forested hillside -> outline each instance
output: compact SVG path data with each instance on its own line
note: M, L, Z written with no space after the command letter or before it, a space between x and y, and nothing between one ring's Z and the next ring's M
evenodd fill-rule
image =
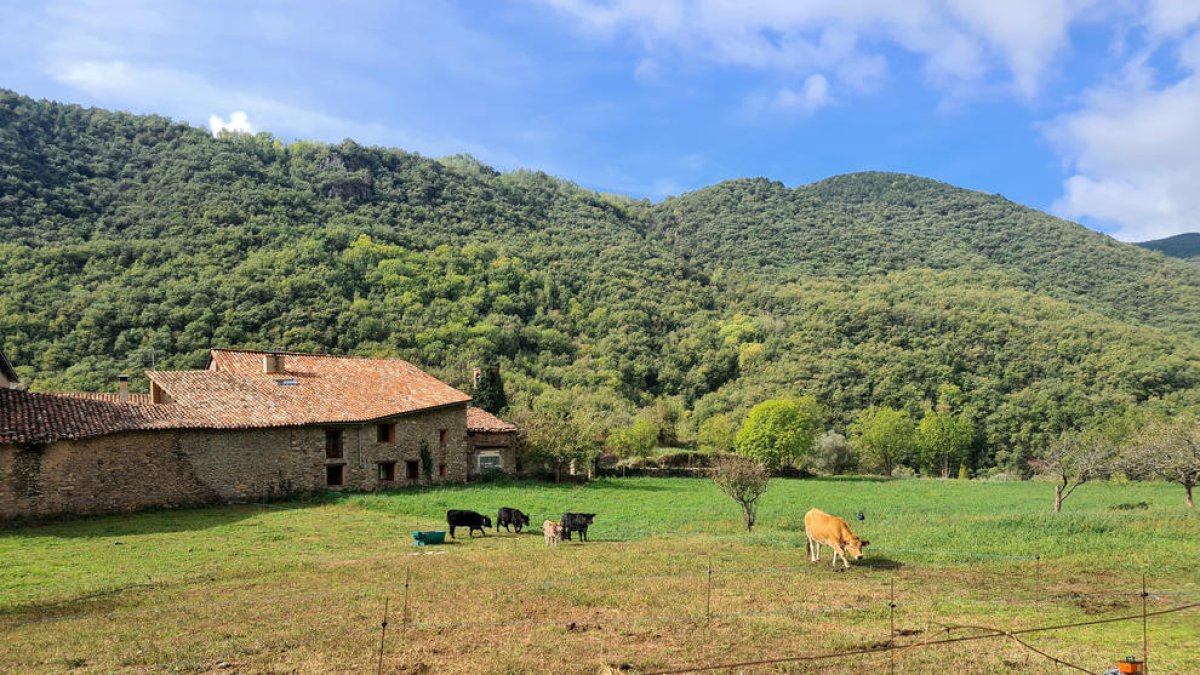
M974 465L1015 464L1062 431L1151 400L1174 406L1200 402L1200 280L1193 267L994 197L911 176L856 173L793 189L760 179L729 182L656 204L597 194L537 172L499 173L467 157L432 160L399 150L303 142L285 144L267 134L220 136L168 120L36 101L0 90L0 344L34 389L111 389L118 372L201 367L210 345L403 356L462 386L473 363L500 362L514 409L564 409L603 420L600 429L626 425L642 410L686 440L707 419L724 414L734 421L762 398L811 394L827 409L829 426L843 431L856 412L873 404L919 411L949 390L976 424Z
M1200 261L1200 233L1185 233L1158 240L1140 242L1138 246L1151 250L1157 251L1165 255L1186 260Z

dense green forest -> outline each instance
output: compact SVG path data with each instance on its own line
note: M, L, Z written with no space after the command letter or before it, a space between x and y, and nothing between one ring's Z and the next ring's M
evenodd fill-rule
M402 356L465 388L473 364L500 364L512 412L567 409L597 421L598 435L652 415L664 443L692 440L707 420L724 416L736 427L749 407L767 398L813 396L827 412L826 426L845 434L859 410L888 405L917 416L949 389L975 424L971 467L1016 466L1062 432L1142 404L1179 408L1200 403L1200 279L1193 264L1132 246L994 196L900 174L858 173L792 189L763 179L732 181L656 203L594 193L536 171L500 173L464 155L437 160L394 149L308 142L284 143L268 134L218 136L169 120L39 101L0 91L0 344L34 389L112 389L118 372L201 367L211 345Z
M1162 239L1138 243L1138 246L1151 250L1157 251L1172 257L1200 262L1200 233L1184 233Z

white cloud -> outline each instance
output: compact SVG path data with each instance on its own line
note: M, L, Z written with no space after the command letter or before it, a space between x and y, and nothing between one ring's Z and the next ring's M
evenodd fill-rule
M1055 212L1070 218L1086 217L1115 228L1114 237L1137 242L1200 229L1200 65L1193 59L1200 45L1200 32L1178 48L1179 66L1188 73L1176 81L1160 85L1142 57L1131 62L1118 80L1089 91L1081 109L1056 119L1046 131L1068 163L1071 174L1064 183L1064 195L1052 206Z
M775 99L775 105L779 110L810 113L832 102L828 89L828 81L822 74L813 74L806 79L800 91L785 87L778 92Z
M243 111L234 111L228 120L223 119L219 116L214 114L209 116L209 126L211 131L214 136L218 135L223 131L251 134L254 130L247 114Z
M794 76L826 71L855 88L874 86L886 69L883 46L897 47L922 57L928 79L937 85L953 89L984 79L995 71L1006 71L1011 88L1024 98L1036 94L1055 56L1069 43L1068 28L1083 17L1096 0L904 0L763 0L752 2L662 0L651 3L640 0L544 0L587 30L605 38L628 32L638 38L647 52L659 54L674 53L727 65L779 71Z

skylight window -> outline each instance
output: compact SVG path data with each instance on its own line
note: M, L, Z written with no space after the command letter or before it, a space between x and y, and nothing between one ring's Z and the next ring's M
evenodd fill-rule
M280 379L276 381L279 386L296 386L300 383L295 379Z

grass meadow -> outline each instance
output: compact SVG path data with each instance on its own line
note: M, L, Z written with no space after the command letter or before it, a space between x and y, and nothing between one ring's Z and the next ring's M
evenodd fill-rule
M917 645L894 654L861 655L820 662L821 672L881 672L894 660L897 671L964 672L1063 673L1062 667L1004 637L922 649L921 642L980 633L980 627L1010 630L1140 613L1139 584L1147 576L1150 612L1200 601L1200 519L1186 510L1177 485L1136 483L1084 485L1067 501L1063 514L1051 514L1052 486L1048 483L851 479L773 480L752 535L741 531L738 507L703 479L620 478L574 486L519 482L335 495L267 505L229 506L92 518L0 532L0 672L372 672L378 667L381 621L387 600L390 624L384 646L384 673L640 672L838 651L887 644L890 632L889 603L894 585L896 642ZM1140 621L1097 625L1021 636L1038 650L1099 673L1117 658L1142 652L1142 625ZM807 560L801 518L812 505L849 518L856 533L872 542L865 559L844 573ZM448 508L475 509L493 516L500 506L520 507L535 520L532 534L496 534L437 547L414 548L409 533L416 529L442 529ZM1150 673L1200 673L1200 610L1165 615L1150 622ZM598 513L590 541L545 548L538 525L566 510ZM716 672L813 672L813 663L791 662ZM411 581L404 621L405 577Z

